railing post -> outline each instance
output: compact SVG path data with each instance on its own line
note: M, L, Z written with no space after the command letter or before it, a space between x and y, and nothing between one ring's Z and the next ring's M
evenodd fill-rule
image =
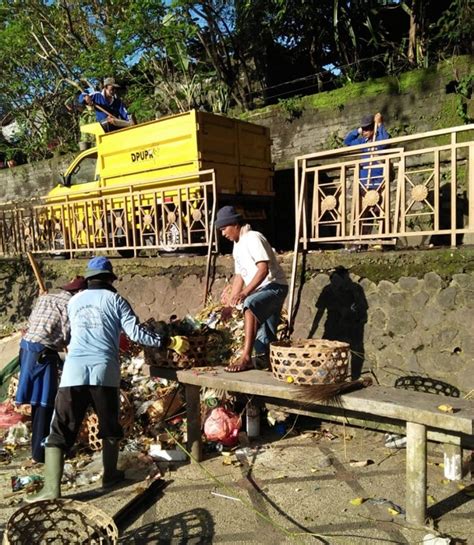
M457 202L457 158L456 137L456 133L452 131L451 136L451 247L456 247L456 226L457 212L456 208Z

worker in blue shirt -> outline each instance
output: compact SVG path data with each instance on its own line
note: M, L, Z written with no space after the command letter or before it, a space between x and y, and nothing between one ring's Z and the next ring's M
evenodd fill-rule
M345 137L343 142L345 146L353 146L391 138L383 125L383 118L380 113L376 113L375 116L367 115L362 118L360 127L349 132ZM361 164L359 171L359 179L361 184L365 189L369 190L373 189L378 190L383 181L383 169L380 167L372 167L377 161L369 161L371 162ZM377 150L384 149L387 145L382 145L374 147L371 146L372 150ZM366 152L371 151L367 148L364 152L363 158L370 158Z
M114 78L109 77L104 79L102 92L82 93L79 98L79 102L84 102L89 106L98 105L95 109L96 113L96 121L102 124L106 133L121 128L127 127L133 124L132 118L126 109L122 101L116 95L116 89L120 87L115 82Z
M71 299L68 305L68 313L71 329L71 338L55 403L53 419L45 445L45 460L44 487L36 494L26 498L27 502L60 498L60 485L64 464L64 455L74 444L83 419L89 406L93 407L99 419L99 436L103 443L103 469L102 488L108 488L124 479L124 472L117 469L119 442L124 435L119 420L120 394L120 382L119 337L122 329L136 343L159 348L166 347L180 354L185 353L190 347L186 337L178 336L167 338L143 327L127 301L118 294L112 284L116 279L111 263L105 256L97 256L89 261L86 273L87 289Z

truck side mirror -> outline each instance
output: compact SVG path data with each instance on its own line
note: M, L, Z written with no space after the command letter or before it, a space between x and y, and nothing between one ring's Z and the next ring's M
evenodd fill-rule
M62 184L66 187L70 187L71 185L71 179L70 175L66 176L63 174L61 174L61 176Z

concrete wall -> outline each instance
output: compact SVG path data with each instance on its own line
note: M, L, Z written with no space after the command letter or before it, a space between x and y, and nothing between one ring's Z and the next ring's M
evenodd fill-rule
M0 202L16 201L22 201L42 196L46 194L61 181L61 174L64 172L74 156L72 153L47 160L0 170Z
M297 292L295 337L331 338L350 342L353 353L353 368L355 373L372 369L381 383L391 385L398 376L417 374L445 381L458 387L465 393L474 388L474 328L472 320L474 308L474 249L386 253L349 254L340 252L323 252L307 256L303 275L300 267L298 277L302 277L303 283ZM167 320L173 313L180 317L197 314L203 306L205 259L168 257L133 260L115 259L114 268L119 277L116 287L131 303L142 321L151 317ZM37 289L28 263L17 260L0 260L0 312L0 325L9 329L17 328L27 318ZM39 263L49 287L58 286L84 270L87 260L59 261L50 260ZM226 283L232 276L232 257L224 256L218 259L213 277L212 294L217 300ZM280 256L289 278L292 258L291 254Z

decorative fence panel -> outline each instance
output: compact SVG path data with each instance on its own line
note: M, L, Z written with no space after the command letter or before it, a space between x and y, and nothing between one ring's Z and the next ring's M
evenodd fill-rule
M454 247L459 235L474 232L474 124L436 131L301 156L295 159L295 184L296 238L306 246L309 242L326 243L380 240L386 241L400 237L446 235Z
M95 191L92 197L40 200L22 204L0 206L0 255L16 255L29 251L36 253L71 254L96 250L115 251L125 255L136 255L139 250L153 248L166 251L182 248L207 247L214 243L211 232L216 204L216 187L214 170L208 170L147 182L146 186L116 186Z

